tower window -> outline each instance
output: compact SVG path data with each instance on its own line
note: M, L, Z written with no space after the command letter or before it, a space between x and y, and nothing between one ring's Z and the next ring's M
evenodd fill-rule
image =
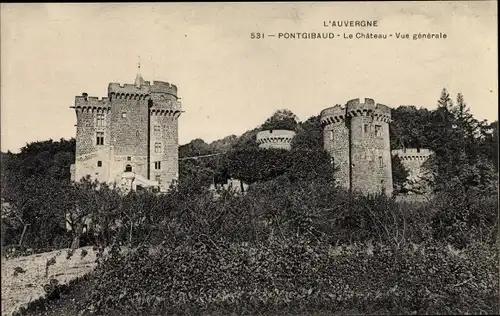
M161 144L160 142L156 142L155 145L155 153L161 153Z
M160 130L161 132L160 127L161 126L156 125L154 127L154 135L156 136L160 136Z
M330 130L329 132L330 140L332 140L333 142L334 136L333 130Z
M155 169L157 170L161 169L161 161L156 161L155 164Z
M122 112L122 118L126 118L127 115L126 112Z
M125 168L125 172L132 172L132 166L129 164L127 164Z
M127 158L127 161L131 161L131 157L129 155Z
M96 135L96 144L99 145L104 145L104 132L97 132Z
M364 124L363 127L363 132L366 136L369 132L369 126L368 124Z
M103 127L105 126L104 121L104 113L97 113L96 120L96 126L99 127Z
M102 161L97 161L97 167L102 167Z
M378 125L376 125L375 128L375 136L379 137L382 136L382 126Z
M383 158L382 156L379 156L379 166L380 168L384 167Z

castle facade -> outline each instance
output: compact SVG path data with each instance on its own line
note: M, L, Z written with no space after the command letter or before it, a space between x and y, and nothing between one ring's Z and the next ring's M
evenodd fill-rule
M152 188L161 192L165 192L178 181L178 119L182 112L177 86L167 82L157 81L151 82L143 80L139 72L133 84L108 83L108 96L101 99L84 94L75 97L74 108L77 120L76 129L76 160L71 169L74 182L88 175L100 182L115 183L124 189Z

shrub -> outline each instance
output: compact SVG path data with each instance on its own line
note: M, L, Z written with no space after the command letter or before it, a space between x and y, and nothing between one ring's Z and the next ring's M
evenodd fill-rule
M139 249L127 255L116 255L104 262L99 268L91 289L92 296L86 304L96 312L105 313L110 310L131 311L141 314L190 314L194 313L209 314L217 311L224 314L254 314L263 312L288 311L301 314L310 311L326 311L333 312L354 309L364 313L379 311L408 314L494 313L498 311L498 279L497 250L477 244L457 254L448 250L443 244L419 249L406 248L395 251L377 244L371 255L361 248L354 248L349 252L333 253L334 248L323 243L313 243L303 239L290 238L278 243L253 245L241 244L231 244L207 240L188 246L156 248L154 252L145 248Z

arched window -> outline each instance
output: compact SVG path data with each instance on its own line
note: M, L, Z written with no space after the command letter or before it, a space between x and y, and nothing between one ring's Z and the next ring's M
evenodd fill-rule
M125 172L132 172L132 166L129 164L127 164L125 168Z

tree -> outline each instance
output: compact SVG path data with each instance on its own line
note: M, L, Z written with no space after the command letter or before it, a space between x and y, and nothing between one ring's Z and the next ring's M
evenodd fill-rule
M292 148L302 150L322 150L324 141L323 136L323 129L320 120L320 116L314 116L303 122L300 123L297 128L297 133L292 141Z
M484 153L484 131L487 122L480 122L473 117L461 93L457 94L457 102L455 106L444 88L438 103L438 108L432 112L431 120L426 128L431 147L435 154L432 167L437 190L453 190L457 192L463 189L467 190L473 187L487 187L494 177L492 173L494 169L490 159Z
M409 173L407 169L405 168L400 159L399 156L395 155L391 157L393 158L391 163L392 167L392 171L393 185L395 193L401 192L405 183L406 183Z
M272 116L265 121L265 123L261 125L261 130L296 130L298 118L294 113L287 109L280 109L275 112Z
M422 108L418 109L414 106L401 106L391 111L392 121L390 124L390 135L391 149L418 148L423 148L428 146L428 140L426 136L426 126L428 125L430 113L427 109Z

